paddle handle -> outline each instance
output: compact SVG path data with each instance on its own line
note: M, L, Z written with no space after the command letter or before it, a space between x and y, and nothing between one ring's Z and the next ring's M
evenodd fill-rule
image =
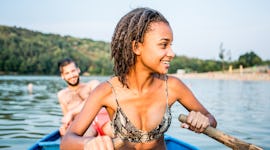
M120 138L114 138L112 139L113 143L114 149L116 149L116 150L123 146L124 145L124 141Z
M249 143L247 143L229 135L217 129L210 126L209 125L203 133L210 137L227 146L233 149L234 150L263 150L263 149L259 147ZM186 123L187 117L186 115L182 114L180 114L178 119L183 123Z

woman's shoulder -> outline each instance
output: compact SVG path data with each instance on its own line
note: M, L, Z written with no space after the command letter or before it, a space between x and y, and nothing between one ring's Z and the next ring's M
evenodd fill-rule
M178 78L172 75L162 74L153 74L153 77L162 82L165 81L167 81L168 85L174 85L174 86L178 84L182 84L182 81Z
M168 75L168 80L167 78L168 85L169 87L173 87L175 89L179 88L183 89L184 88L185 90L186 86L185 83L179 78L175 76L171 75Z
M111 101L115 98L115 95L113 93L113 88L111 84L111 80L107 80L102 82L94 89L94 90L91 95L95 99L99 101L99 103L100 103L104 106L112 108L116 107L116 104Z
M117 82L117 78L113 78L115 77L109 79L107 80L102 82L97 86L93 92L96 93L100 94L101 95L106 96L107 94L107 96L112 94L115 82L116 84Z
M183 83L181 82L183 81L179 78L173 75L167 75L167 77L168 81L179 82Z
M105 80L107 81L100 82L100 84L96 87L95 91L101 91L106 92L111 91L111 87L109 81L110 80Z

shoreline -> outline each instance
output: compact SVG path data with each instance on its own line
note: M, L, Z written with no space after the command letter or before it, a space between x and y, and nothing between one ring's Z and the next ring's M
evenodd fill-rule
M229 73L223 72L225 73L219 72L210 72L206 73L188 73L176 74L172 74L172 75L177 77L181 79L205 79L222 80L232 80L249 81L270 81L270 73L241 73L243 74L237 73Z

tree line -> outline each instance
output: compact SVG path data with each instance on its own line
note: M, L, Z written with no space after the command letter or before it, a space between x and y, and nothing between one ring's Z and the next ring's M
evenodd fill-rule
M58 73L58 69L57 67L58 61L64 58L69 57L75 60L83 72L88 72L97 75L101 75L112 74L112 64L110 60L110 52L109 43L101 41L95 41L91 39L82 39L76 38L69 36L62 36L55 34L46 34L25 29L16 27L0 26L0 72L3 74L37 74L54 75Z
M113 66L112 61L110 58L110 43L102 41L95 41L91 39L85 39L68 36L61 36L57 34L47 34L18 27L9 27L0 25L0 74L49 75L55 75L59 73L57 67L58 61L64 58L69 57L75 60L78 64L82 72L92 75L113 75ZM183 69L189 72L197 72L220 71L232 64L236 68L240 65L247 67L258 65L270 65L269 61L264 61L252 51L240 56L238 60L233 62L224 60L221 56L219 60L203 60L195 58L191 58L184 56L176 56L171 63L169 73L175 73L179 69ZM223 53L218 54L222 56Z

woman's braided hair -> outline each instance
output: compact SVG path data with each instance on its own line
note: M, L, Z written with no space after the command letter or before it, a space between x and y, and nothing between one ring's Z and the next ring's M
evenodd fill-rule
M149 31L150 25L151 23L156 22L163 22L169 25L169 23L163 15L157 11L149 8L137 8L131 11L121 18L116 27L112 38L111 47L111 58L112 58L114 62L114 66L113 70L115 74L115 75L119 77L119 80L123 85L128 87L126 80L126 76L129 72L131 68L135 65L136 60L136 56L132 49L132 43L134 40L136 46L138 42L143 43L144 39L144 36L147 31Z

